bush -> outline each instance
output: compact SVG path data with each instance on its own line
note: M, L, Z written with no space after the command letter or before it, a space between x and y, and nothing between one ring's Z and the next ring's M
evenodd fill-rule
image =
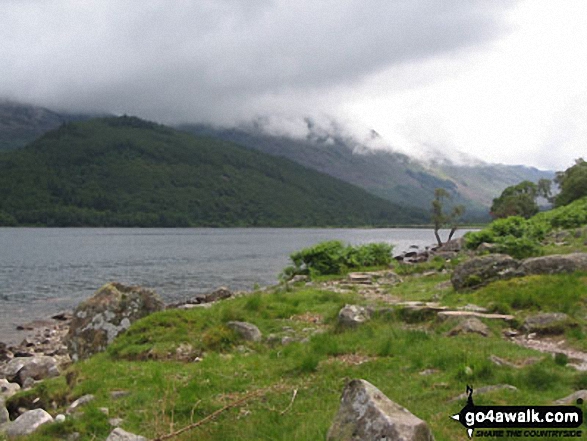
M349 270L365 267L383 266L387 266L391 264L393 246L385 243L375 243L358 246L345 245L339 241L327 241L291 254L290 258L295 266L286 268L281 275L285 278L290 278L299 274L303 274L312 276L327 275L334 275L343 274Z

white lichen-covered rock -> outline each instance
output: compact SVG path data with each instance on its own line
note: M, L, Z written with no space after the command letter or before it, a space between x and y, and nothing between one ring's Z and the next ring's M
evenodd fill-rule
M20 391L21 387L18 383L10 382L8 380L4 379L0 379L0 399L4 398L5 399L9 398L15 394Z
M129 286L118 283L109 283L100 288L93 296L79 305L74 311L67 338L67 344L71 359L75 361L89 357L95 353L103 351L114 339L119 334L129 328L133 322L152 313L164 309L164 304L155 292L141 287Z
M327 434L327 441L360 441L364 440L411 441L433 441L434 438L427 424L422 420L411 414L408 410L392 401L377 388L365 380L358 379L350 381L344 389L339 410Z
M23 436L29 435L36 431L42 425L53 422L53 418L43 409L34 409L26 412L21 415L15 420L7 425L5 433L8 439L14 439Z
M262 334L258 328L258 327L253 324L246 322L234 321L230 321L226 325L231 329L241 336L244 340L251 341L260 341L262 338Z
M105 441L148 441L145 437L133 434L124 430L120 428L115 428L110 434Z
M364 323L370 319L370 314L368 310L361 306L356 305L352 305L346 304L339 312L338 317L338 321L341 326L346 327L355 327L363 323Z

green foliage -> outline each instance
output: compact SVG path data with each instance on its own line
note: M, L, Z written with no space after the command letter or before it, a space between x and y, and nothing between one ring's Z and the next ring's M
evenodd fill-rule
M538 206L535 199L539 196L539 186L529 181L524 181L519 184L512 186L506 188L498 198L493 199L493 203L490 210L492 216L496 218L505 218L511 216L520 216L527 219L539 212ZM541 187L546 187L547 180L541 180ZM550 191L545 189L541 192L547 194Z
M520 216L512 216L494 221L486 228L477 232L470 232L465 235L465 246L470 249L476 249L482 242L497 244L497 251L508 254L517 258L522 258L539 255L541 251L541 243L545 238L547 234L556 228L575 228L587 224L587 197L575 201L568 205L538 214L527 220Z
M371 195L356 187L281 158L271 156L229 143L203 137L199 138L150 122L127 116L64 124L21 150L0 153L0 225L91 226L185 227L196 226L378 226L424 222L424 217Z
M560 187L560 193L554 198L555 206L560 207L568 204L587 195L587 162L580 158L576 160L574 165L563 172L559 172L556 174L555 181Z
M350 270L367 267L384 266L389 266L391 263L393 246L385 243L374 243L356 246L346 245L339 241L326 241L294 253L289 256L295 266L284 269L283 277L292 277L298 274L304 274L313 276L342 274Z
M237 334L229 328L223 325L219 325L208 329L204 333L202 337L203 347L208 350L221 351L228 350L238 339Z

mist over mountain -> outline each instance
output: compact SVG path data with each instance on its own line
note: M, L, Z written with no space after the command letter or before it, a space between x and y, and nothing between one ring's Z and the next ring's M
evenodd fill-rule
M428 210L435 188L445 188L453 197L454 203L464 204L467 209L465 218L470 221L481 221L489 219L489 208L493 198L497 197L505 188L525 180L536 182L542 178L551 179L555 173L521 165L517 166L486 163L465 153L454 151L441 152L437 149L426 149L416 158L396 150L391 146L374 130L366 131L363 137L331 121L327 126L319 125L312 119L305 119L306 131L299 125L272 124L262 120L235 128L216 128L209 125L181 125L180 129L199 135L204 135L226 140L273 155L285 157L308 167L349 182L387 200Z
M536 182L542 178L552 178L555 173L521 165L516 166L486 163L466 153L437 146L423 145L417 155L408 155L374 130L359 129L328 118L287 119L275 117L256 118L249 123L230 128L216 127L204 124L185 124L177 127L181 130L196 135L227 141L272 155L286 158L303 166L331 176L359 187L374 195L403 206L409 206L428 212L434 188L444 188L453 195L454 203L462 203L467 207L466 218L469 222L488 220L490 203L507 187L525 180ZM44 133L69 121L89 119L89 115L75 115L57 112L43 108L4 101L0 103L0 150L16 149L25 145Z

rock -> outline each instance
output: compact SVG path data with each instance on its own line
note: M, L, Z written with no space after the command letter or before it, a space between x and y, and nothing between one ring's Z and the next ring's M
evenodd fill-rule
M20 391L21 387L18 383L12 383L5 379L0 379L0 399L3 398L9 398L15 394Z
M125 390L115 390L110 392L110 397L113 399L120 399L122 398L130 395L130 392Z
M473 317L486 319L491 320L502 320L508 322L512 322L515 318L513 315L499 314L484 313L472 311L462 311L439 311L437 315L439 320L445 320L453 318L462 318Z
M341 326L346 327L355 327L369 320L370 316L369 312L364 307L356 305L350 305L348 304L339 311L338 318L338 322Z
M458 239L453 239L445 243L436 250L436 251L441 252L460 252L463 247L464 242L464 238L456 238Z
M478 246L476 250L479 252L486 252L491 253L496 251L498 247L496 244L484 242Z
M14 357L13 353L8 349L6 344L2 342L0 342L0 363L8 361Z
M124 421L122 418L112 418L108 420L110 425L113 427L117 427L121 425Z
M127 432L120 428L115 428L106 439L106 441L147 441L147 438Z
M466 319L460 323L458 325L448 332L447 336L453 336L461 334L466 334L475 333L486 337L490 335L491 331L489 327L476 317L471 317Z
M504 390L517 391L518 389L514 386L507 384L499 384L497 385L492 385L479 388L474 390L474 395L479 395L492 392L499 390ZM464 393L450 400L450 402L465 400L469 397L467 393Z
M10 421L9 418L9 413L5 405L5 403L4 398L0 397L0 426Z
M54 422L58 423L62 423L66 421L66 416L62 414L59 414L55 417Z
M100 288L93 296L79 305L74 311L66 341L71 358L75 361L87 358L93 354L102 351L113 341L116 336L130 327L131 323L152 313L163 309L163 303L157 294L153 291L140 287L127 286L119 283L109 283Z
M587 402L587 390L580 390L568 396L557 400L554 403L558 405L573 405L577 404L577 400L583 400L583 402Z
M415 302L402 302L397 304L399 317L405 322L412 323L426 321L433 319L438 313L447 309L446 307L434 302Z
M548 274L569 273L577 271L587 271L587 253L571 253L573 254L557 255L551 255L526 259L522 262L521 269L525 274Z
M196 298L199 303L210 303L229 298L234 296L233 292L226 287L220 287L215 290L209 293L197 295Z
M39 380L60 375L56 360L52 357L46 356L33 356L31 357L16 357L11 360L1 369L0 376L5 378L9 381L18 383L22 387L26 381L29 377L33 380Z
M369 285L373 283L373 278L371 274L367 273L350 273L347 277L349 282L351 283L360 284L365 284Z
M79 398L72 403L68 408L66 412L68 414L70 414L74 412L80 407L94 400L95 396L91 394L87 394Z
M235 321L231 321L226 324L229 328L233 330L238 334L245 340L259 342L262 338L262 334L258 328L258 327L253 324L245 322Z
M491 254L493 255L482 256L473 258L460 264L455 268L451 277L451 281L455 290L460 291L468 288L475 289L494 281L524 275L519 269L520 262L507 255L499 254Z
M373 385L364 380L358 379L350 381L343 391L340 408L327 434L327 441L389 440L422 441L433 441L434 437L426 423L412 414L408 410L392 401Z
M546 335L561 334L570 327L576 326L576 324L567 314L561 313L543 313L535 315L526 318L522 327L525 332L530 334L533 333L540 335Z
M21 415L15 420L7 425L5 433L8 439L13 439L19 437L28 435L36 431L42 425L53 422L53 418L43 409L36 409L27 411Z

